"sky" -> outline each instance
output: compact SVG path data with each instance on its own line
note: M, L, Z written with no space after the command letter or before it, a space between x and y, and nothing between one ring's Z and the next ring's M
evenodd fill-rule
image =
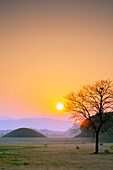
M0 75L0 116L10 116L14 118L19 118L42 115L46 115L59 114L64 113L64 110L58 111L56 108L57 103L60 102L64 104L64 97L72 91L77 92L83 85L90 84L98 80L105 79L109 79L113 80L113 0L43 0L0 0Z

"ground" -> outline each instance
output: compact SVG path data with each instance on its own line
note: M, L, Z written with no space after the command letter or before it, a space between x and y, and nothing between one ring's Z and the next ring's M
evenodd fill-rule
M94 154L94 150L95 144L91 141L84 138L64 139L59 139L29 138L0 138L0 169L13 170L19 170L17 169L26 170L33 170L37 169L42 170L77 170L81 169L90 170L112 170L113 168L113 151L112 147L113 143L104 143L102 147L101 145L99 148L99 152L100 151L98 155ZM105 149L109 150L109 153L104 153ZM79 149L76 149L76 146L79 146Z

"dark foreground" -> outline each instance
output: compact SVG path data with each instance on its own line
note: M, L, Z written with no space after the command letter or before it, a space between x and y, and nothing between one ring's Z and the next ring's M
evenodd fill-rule
M94 143L85 139L81 138L67 139L48 139L44 138L40 139L36 138L4 138L0 138L0 169L15 170L15 169L30 170L40 169L44 170L48 169L52 170L57 169L66 170L70 169L75 170L83 169L94 170L112 170L113 168L113 151L111 147L110 147L113 143L105 144L99 148L100 152L97 156L94 153ZM104 149L108 149L110 153L104 153ZM79 146L80 149L76 149L76 146Z

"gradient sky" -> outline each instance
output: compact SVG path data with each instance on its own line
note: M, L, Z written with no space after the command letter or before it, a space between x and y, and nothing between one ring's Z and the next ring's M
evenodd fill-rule
M59 114L63 112L56 110L56 104L59 102L64 102L63 96L67 95L71 91L78 91L83 85L92 83L98 80L110 78L113 81L113 1L111 0L36 0L0 0L0 81L0 116L9 116L17 118L23 117L36 116L43 114Z

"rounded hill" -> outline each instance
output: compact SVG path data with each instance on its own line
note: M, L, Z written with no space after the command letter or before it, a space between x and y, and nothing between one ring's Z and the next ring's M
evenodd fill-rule
M43 137L45 137L43 138L47 137L42 134L32 129L26 128L20 128L15 130L14 130L10 132L3 136L1 137L40 137L38 138Z

